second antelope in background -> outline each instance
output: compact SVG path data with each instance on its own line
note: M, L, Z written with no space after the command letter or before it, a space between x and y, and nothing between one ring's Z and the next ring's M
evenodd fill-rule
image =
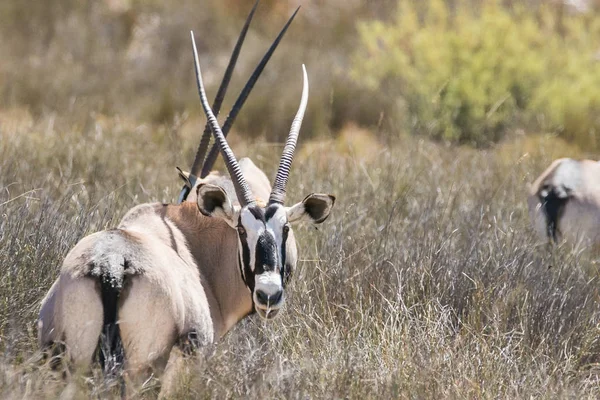
M141 383L152 373L162 374L174 346L185 348L204 346L219 339L243 318L256 311L261 318L271 319L280 312L286 300L285 289L298 260L297 246L291 225L302 220L318 224L328 217L335 200L330 194L311 194L292 206L285 206L286 186L297 140L308 99L308 78L303 67L303 86L300 106L292 124L272 188L264 173L248 159L237 161L208 103L202 81L196 46L192 36L198 88L210 129L224 160L231 179L214 172L192 183L186 175L185 201L180 204L143 204L135 207L126 214L117 228L93 234L82 239L67 255L57 279L42 302L39 320L39 339L42 347L63 349L72 364L88 367L100 345L100 357L105 369L124 364L128 376ZM206 134L201 143L208 145Z
M531 186L528 201L529 212L536 230L540 236L555 242L564 239L574 244L592 245L600 243L600 162L589 160L575 160L567 158L562 158L554 161L536 180Z

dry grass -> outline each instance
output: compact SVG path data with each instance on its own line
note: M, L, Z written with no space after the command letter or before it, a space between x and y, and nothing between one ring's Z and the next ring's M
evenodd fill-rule
M185 113L201 116L194 80L189 30L194 30L209 92L216 90L242 25L255 0L237 0L233 3L220 0L174 0L167 3L156 1L103 0L92 2L79 2L72 0L54 0L52 6L45 3L25 4L17 0L6 0L0 4L0 34L8 39L0 43L0 104L4 107L27 107L36 116L54 113L84 125L90 113L102 113L109 116L128 115L141 122L170 124ZM244 110L237 119L236 126L253 137L266 137L270 140L282 140L290 122L283 116L292 116L296 109L301 85L301 64L306 63L311 81L311 100L305 121L305 138L325 135L341 127L348 118L375 124L380 114L379 101L359 97L362 92L347 74L350 54L356 44L355 25L358 16L366 18L384 13L395 7L395 0L380 0L377 4L356 0L320 0L284 1L262 0L254 19L236 68L224 109L229 109L244 83L289 16L300 3L303 7L256 86Z
M506 141L487 150L446 146L408 136L396 129L365 130L348 122L361 120L374 127L385 126L380 100L365 95L347 79L348 56L355 45L355 19L387 15L397 1L344 2L305 1L302 18L295 21L236 124L230 141L238 157L248 156L273 175L281 145L270 143L286 133L298 103L300 63L307 63L311 79L311 100L289 186L289 199L298 200L311 191L332 192L338 199L331 218L317 230L307 226L297 229L302 258L290 288L286 311L271 324L250 316L219 342L187 362L186 371L178 380L176 398L511 398L600 398L600 268L597 256L587 251L575 252L565 246L551 250L534 239L525 208L526 185L557 156L585 156L582 151L550 136L528 136L510 131ZM68 250L85 235L116 225L128 208L148 201L174 202L181 187L174 166L188 167L204 123L194 86L187 30L194 28L212 94L249 3L233 16L224 11L232 2L179 0L172 7L156 2L80 2L57 0L52 5L0 1L0 32L11 32L0 44L0 258L0 398L118 397L114 382L105 382L97 371L63 380L62 371L52 372L40 359L36 339L36 319L40 300L51 285ZM296 3L263 1L242 56L229 101ZM108 5L131 4L135 7L124 11Z
M254 316L242 322L219 343L188 362L186 373L180 379L177 398L241 397L262 398L558 398L599 398L600 314L597 260L586 253L572 253L565 247L552 252L535 241L528 224L524 200L526 184L555 156L570 150L552 138L515 139L489 151L443 146L409 138L385 144L376 141L369 133L349 126L340 138L325 145L306 142L297 159L291 176L290 199L299 199L310 190L336 193L338 200L332 217L317 230L306 226L299 229L302 259L292 285L286 312L273 323L264 323ZM201 121L190 120L177 126L138 125L131 121L96 116L82 126L65 126L56 118L33 118L19 110L3 113L0 129L0 258L0 398L53 398L65 390L79 399L106 389L97 371L93 378L79 377L68 389L59 373L53 373L38 361L35 322L39 301L51 284L67 251L86 234L115 225L129 207L146 201L173 201L180 187L173 166L186 164L196 142L187 132L199 132ZM234 133L237 155L251 155L268 172L276 170L273 146L259 142L245 143Z

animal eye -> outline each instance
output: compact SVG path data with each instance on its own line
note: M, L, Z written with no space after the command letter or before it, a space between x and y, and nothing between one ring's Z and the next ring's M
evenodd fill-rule
M283 229L283 233L286 234L288 233L290 229L289 225L285 224L287 225L284 225Z
M246 231L244 227L240 225L240 226L237 227L238 232L240 236L244 236L246 235Z

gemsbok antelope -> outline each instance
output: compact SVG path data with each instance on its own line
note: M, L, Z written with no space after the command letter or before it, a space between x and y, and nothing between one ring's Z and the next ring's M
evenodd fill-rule
M593 245L600 244L600 162L589 160L575 160L567 158L562 158L554 161L535 181L530 187L528 201L529 212L536 231L540 236L554 242L564 239L574 244Z
M82 239L67 255L58 277L43 300L38 323L41 348L61 349L73 366L87 368L97 353L106 371L108 362L123 366L128 375L139 381L153 373L161 375L174 347L200 347L217 341L239 321L255 311L263 319L271 319L280 312L285 302L285 289L298 261L296 242L291 225L304 220L319 224L328 217L336 199L332 195L310 194L297 204L285 207L286 187L297 140L308 98L308 78L303 66L303 86L300 106L291 126L272 189L264 173L248 159L237 161L208 103L202 80L193 33L192 40L198 89L207 120L231 178L214 173L192 183L185 175L189 196L180 204L142 204L128 211L117 228L92 234ZM200 142L208 147L208 139Z

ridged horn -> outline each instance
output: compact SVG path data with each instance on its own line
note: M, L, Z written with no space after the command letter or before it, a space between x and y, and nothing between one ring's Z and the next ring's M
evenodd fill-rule
M212 131L216 144L218 144L234 186L239 202L242 206L247 206L254 205L255 201L248 185L242 173L234 154L229 146L214 114L210 107L205 91L201 75L201 71L199 63L198 55L193 32L191 32L191 36L193 48L196 79L201 103L207 117L208 123Z
M269 204L275 203L284 204L286 193L286 187L295 150L298 137L305 111L307 106L309 87L306 69L303 63L302 67L303 73L303 87L301 100L299 108L293 121L290 130L280 161L277 173L269 200Z
M212 108L213 113L218 116L224 98L240 52L254 14L260 0L257 0L254 5L247 18L238 38L233 51L226 70L214 100ZM209 146L211 134L211 129L208 123L207 123L204 129L202 137L194 160L191 168L190 173L196 177L200 172Z
M280 32L257 66L243 89L237 99L223 126L222 131L225 137L226 137L238 114L259 77L287 30L300 8L299 6L289 19ZM200 177L203 178L209 174L213 167L217 157L219 150L215 142L211 148L205 161Z

